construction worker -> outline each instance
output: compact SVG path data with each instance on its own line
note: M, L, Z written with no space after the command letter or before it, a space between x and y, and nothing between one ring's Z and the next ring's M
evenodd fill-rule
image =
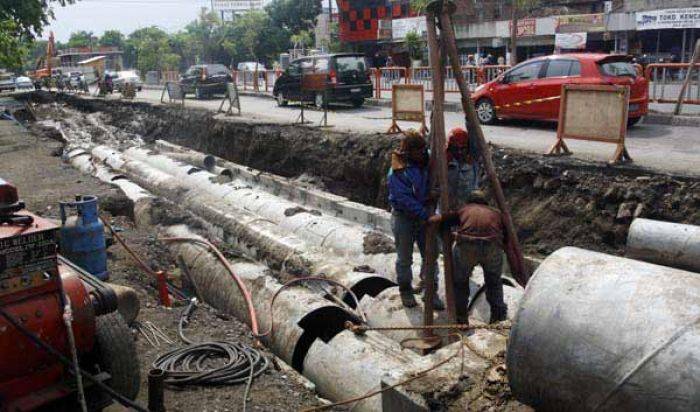
M414 130L408 130L401 140L399 149L393 152L391 158L391 167L388 177L389 202L392 209L392 226L397 254L396 271L402 303L407 308L417 306L412 285L413 276L412 271L414 244L417 244L422 258L422 265L425 270L426 246L426 223L428 219L429 186L428 167L429 157L426 143L422 135ZM444 305L437 295L437 262L426 270L433 270L435 282L435 293L433 297L433 307L437 310L444 310ZM437 242L433 242L436 246L435 255L437 255Z
M503 285L501 277L503 254L506 239L501 213L497 210L488 206L483 192L476 190L471 192L468 203L455 212L450 212L440 215L434 215L429 220L430 225L442 223L444 227L456 227L453 233L455 240L453 248L454 264L454 289L457 321L464 324L468 323L467 313L469 294L469 279L475 266L480 265L483 269L486 288L486 298L491 310L490 317L490 323L506 320L507 314L507 308L503 296Z
M450 210L457 210L466 203L470 193L478 188L479 181L478 177L479 173L478 163L475 161L470 153L469 137L466 130L457 126L451 130L448 135L448 143L446 156L448 167L448 184L450 204Z

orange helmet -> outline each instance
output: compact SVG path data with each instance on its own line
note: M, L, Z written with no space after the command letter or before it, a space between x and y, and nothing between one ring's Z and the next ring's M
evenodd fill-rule
M468 145L468 132L464 129L460 127L456 127L451 130L448 135L448 146L464 147Z

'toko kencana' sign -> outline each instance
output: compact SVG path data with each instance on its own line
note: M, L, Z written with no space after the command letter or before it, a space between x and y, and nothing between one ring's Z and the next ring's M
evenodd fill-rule
M667 29L692 28L700 28L700 8L678 8L674 9L668 9L654 10L636 13L636 20L637 30Z

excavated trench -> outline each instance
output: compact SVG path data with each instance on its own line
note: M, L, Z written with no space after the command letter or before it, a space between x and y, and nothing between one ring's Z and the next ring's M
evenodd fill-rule
M382 134L368 134L333 132L311 127L263 123L238 119L223 119L208 111L193 109L177 109L147 104L82 99L70 96L55 97L45 94L35 94L32 98L37 102L62 104L91 116L95 136L102 124L121 130L124 141L115 143L133 144L134 139L141 139L148 144L160 139L263 171L294 179L301 185L310 185L370 206L387 208L385 181L389 155L396 143L396 138ZM700 183L690 178L662 174L634 167L618 168L566 158L551 158L495 147L494 158L526 252L533 255L546 255L563 246L571 245L616 254L623 253L629 224L635 216L681 223L700 224ZM57 105L47 105L48 112L42 115L59 120L63 116L71 116L71 112L58 110Z

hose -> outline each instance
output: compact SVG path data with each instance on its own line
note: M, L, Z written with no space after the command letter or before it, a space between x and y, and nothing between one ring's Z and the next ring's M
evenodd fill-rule
M59 351L49 344L44 341L0 307L0 315L4 318L37 346L44 350L55 357L66 366L68 371L73 374L75 373L73 369L73 362L66 357ZM115 400L125 407L134 409L139 412L148 412L148 410L131 400L122 395L88 372L81 368L79 370L81 375L107 393Z
M196 309L196 299L192 299L186 309L182 312L178 326L179 338L189 346L170 351L158 357L153 363L153 368L162 370L166 372L165 384L180 387L190 385L212 386L246 384L243 401L243 411L245 411L250 389L253 379L263 373L269 366L269 360L259 351L249 346L239 342L214 341L202 342L194 342L184 335L184 328ZM214 367L209 365L221 364L223 360L223 365Z

